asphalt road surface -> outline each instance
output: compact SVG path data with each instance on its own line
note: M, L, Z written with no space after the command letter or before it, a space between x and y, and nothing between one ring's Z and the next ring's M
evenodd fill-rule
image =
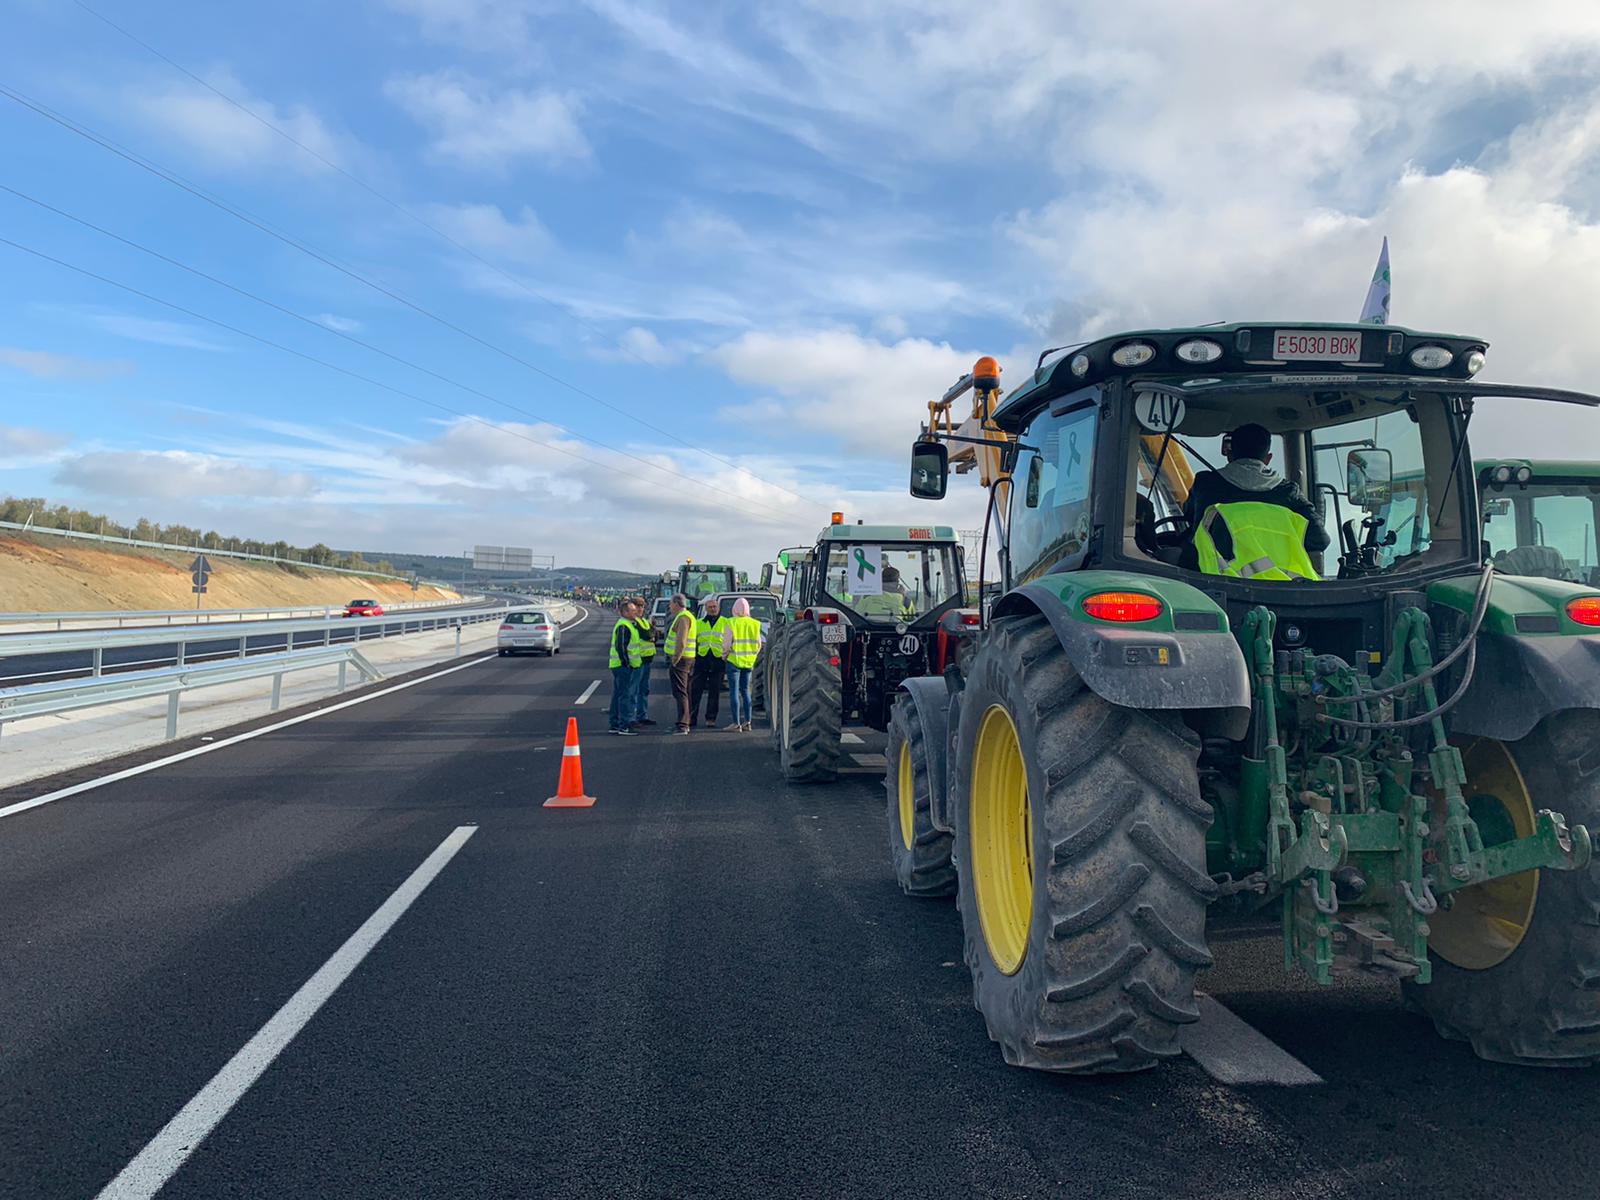
M129 1194L171 1197L565 1197L702 1196L1469 1197L1594 1196L1600 1074L1490 1066L1405 1012L1387 984L1290 989L1270 938L1221 939L1204 989L1323 1080L1305 1087L1224 1085L1189 1057L1139 1075L1078 1080L1006 1068L972 1007L954 906L902 897L887 871L881 786L868 767L832 787L785 788L764 735L605 736L604 680L604 613L569 631L559 658L484 659L321 715L238 742L0 819L0 1196L91 1197L119 1177ZM568 714L579 715L590 810L548 810ZM0 791L0 812L60 781ZM669 704L657 672L656 718Z
M282 651L290 634L249 634L258 621L217 622L204 624L202 637L186 642L185 661L193 663L238 657L240 633L246 634L246 655ZM0 687L35 683L92 673L92 650L26 654L0 653ZM530 603L519 598L495 596L487 600L416 610L397 610L382 624L356 628L338 616L328 619L327 639L333 644L377 638L384 632L391 636L430 617L502 607L509 603ZM108 648L103 651L103 673L176 665L179 643L168 642ZM324 632L320 630L291 635L295 649L324 645ZM10 636L22 641L28 634L0 634L0 649ZM91 632L87 627L64 631L70 633Z

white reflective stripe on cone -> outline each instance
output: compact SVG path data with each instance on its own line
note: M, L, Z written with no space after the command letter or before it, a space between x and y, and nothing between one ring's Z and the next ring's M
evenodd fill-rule
M580 746L563 746L563 757L580 757Z

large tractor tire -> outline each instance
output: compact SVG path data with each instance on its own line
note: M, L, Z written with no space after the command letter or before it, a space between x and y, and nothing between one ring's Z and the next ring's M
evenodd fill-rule
M1460 890L1430 918L1431 983L1404 985L1407 1005L1431 1018L1442 1036L1468 1041L1480 1057L1496 1062L1579 1067L1600 1062L1600 860L1579 871L1530 871ZM1548 808L1600 835L1600 711L1571 711L1548 717L1523 739L1508 744L1490 739L1462 739L1469 807L1487 845L1531 833L1535 811Z
M777 632L764 648L762 662L758 665L762 672L767 703L765 712L773 750L781 752L783 741L783 719L784 695L781 687L784 640L787 636L787 628Z
M1008 1064L1071 1073L1127 1072L1179 1054L1178 1031L1199 1016L1194 997L1195 973L1211 963L1205 940L1206 909L1216 889L1206 871L1205 836L1212 810L1201 798L1197 771L1198 739L1172 714L1134 710L1106 703L1085 686L1043 616L1001 618L977 651L963 703L951 794L957 830L958 902L976 1003Z
M778 730L780 766L787 783L830 782L836 778L842 751L842 691L841 672L834 649L822 643L820 626L811 621L793 621L786 630L780 677L774 681L782 697Z
M766 711L767 705L767 698L766 677L767 671L766 654L764 653L758 658L751 675L752 711Z
M954 836L938 829L931 823L928 748L910 698L902 693L896 700L889 721L885 778L888 837L892 866L901 889L909 896L951 896L956 890L956 872L952 858Z

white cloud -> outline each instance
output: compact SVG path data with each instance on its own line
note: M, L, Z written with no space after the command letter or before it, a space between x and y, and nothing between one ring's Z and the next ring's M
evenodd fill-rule
M314 319L321 324L337 332L346 333L358 333L365 327L361 321L329 313L318 314Z
M539 7L537 0L385 0L390 7L416 19L425 35L433 39L484 52L517 52L527 49L532 39L533 22Z
M550 90L535 92L511 87L498 91L457 71L398 77L385 84L386 94L433 134L432 154L476 169L503 170L519 160L533 159L550 165L589 158L590 148L577 123L577 100Z
M228 347L210 339L207 328L200 325L139 316L117 310L90 305L41 305L36 306L42 311L62 314L75 321L85 322L115 336L152 344L217 352L227 351Z
M66 435L28 427L0 426L0 461L16 467L24 462L36 462L47 461L72 439Z
M215 456L182 451L108 450L88 453L62 461L55 477L58 483L99 496L136 501L143 498L172 499L198 499L230 496L280 500L309 496L316 486L310 476L302 472L288 473Z
M135 367L127 360L92 359L74 355L10 347L0 347L0 363L14 368L39 379L67 381L72 380L101 380L131 374Z
M249 112L197 84L178 83L150 89L131 89L126 96L126 105L135 115L199 152L210 167L255 172L289 169L307 173L327 171L327 166L262 123L271 123L326 161L342 165L349 156L343 140L335 135L317 113L306 104L279 105L251 94L228 70L214 70L206 80Z
M749 332L709 353L707 357L739 382L782 397L728 410L729 416L775 428L791 428L829 435L854 452L880 454L893 461L903 457L917 432L928 401L937 398L972 365L979 354L913 337L886 344L845 329L789 333Z
M428 211L430 221L457 242L489 258L520 264L528 264L545 258L553 245L553 238L532 208L524 205L514 216L507 216L497 204L432 205Z
M597 347L592 351L592 357L605 361L631 361L654 367L671 366L683 360L685 352L679 345L664 343L653 331L641 326L632 326L625 330L612 345Z

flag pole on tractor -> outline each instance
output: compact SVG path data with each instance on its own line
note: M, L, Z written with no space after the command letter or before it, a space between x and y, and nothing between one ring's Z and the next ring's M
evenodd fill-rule
M1362 323L1384 325L1388 323L1391 303L1391 282L1388 243L1384 236L1378 261L1358 321Z

